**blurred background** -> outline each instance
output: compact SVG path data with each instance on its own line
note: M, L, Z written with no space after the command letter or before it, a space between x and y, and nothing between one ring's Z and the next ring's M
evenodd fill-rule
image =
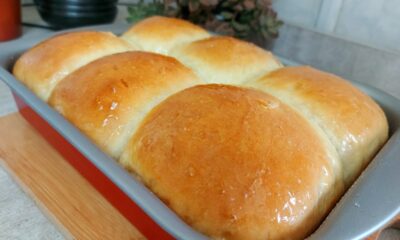
M325 33L332 34L336 36L380 48L398 52L400 51L400 1L396 0L304 0L300 1L292 0L276 0L272 2L274 7L278 14L278 16L288 23L301 26Z
M295 25L320 32L334 35L346 39L386 50L400 52L400 2L396 0L296 0L272 0L273 9L278 13L278 17L288 24ZM134 4L137 0L118 0L118 14L115 21L124 21L128 14L126 7L124 5ZM33 12L25 12L22 17L27 21L36 20L37 15ZM33 0L20 0L23 5L33 4Z

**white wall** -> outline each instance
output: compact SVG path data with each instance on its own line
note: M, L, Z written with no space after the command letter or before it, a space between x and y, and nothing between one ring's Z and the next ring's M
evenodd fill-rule
M273 0L273 5L280 18L289 23L303 26L314 29L318 31L329 33L348 39L383 49L392 50L400 52L400 0L301 0Z
M277 10L278 14L283 20L305 26L314 26L318 16L319 8L322 0L301 0L303 1L295 0L273 0L273 6L275 10Z

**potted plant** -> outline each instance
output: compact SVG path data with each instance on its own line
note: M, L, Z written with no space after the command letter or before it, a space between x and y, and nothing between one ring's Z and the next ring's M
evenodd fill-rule
M215 33L220 34L233 36L254 42L262 47L271 48L274 40L278 37L280 27L282 26L283 22L277 18L277 13L273 10L271 0L150 0L140 0L135 4L128 6L129 16L127 20L132 23L153 15L160 15L185 19L202 26L208 30Z

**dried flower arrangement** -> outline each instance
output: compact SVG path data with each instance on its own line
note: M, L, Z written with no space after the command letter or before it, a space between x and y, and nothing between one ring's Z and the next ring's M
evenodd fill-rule
M135 22L152 15L160 15L186 19L196 24L201 25L210 31L221 34L233 36L246 39L252 39L257 42L262 41L267 41L278 37L279 29L283 22L277 18L277 14L272 8L271 0L149 0L140 0L135 4L128 6L129 16L127 20L130 22Z

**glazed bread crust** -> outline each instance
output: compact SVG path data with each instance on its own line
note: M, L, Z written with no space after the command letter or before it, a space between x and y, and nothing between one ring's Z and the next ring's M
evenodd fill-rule
M69 75L56 86L49 100L50 105L52 106L93 140L103 149L114 158L118 158L129 138L135 130L143 117L155 106L168 96L185 88L201 83L191 70L185 67L173 58L156 54L143 52L127 52L112 55L95 61Z
M333 149L326 148L324 142L304 118L274 97L258 91L223 85L203 85L184 90L170 97L149 113L127 146L122 157L132 170L140 175L143 181L184 219L201 231L215 238L222 239L301 239L308 235L313 226L319 223L343 190L343 185L337 185L331 162L338 160Z
M336 149L342 162L345 185L349 186L366 166L371 159L381 147L388 137L388 125L386 117L381 108L368 96L353 86L348 82L334 75L327 73L305 66L299 67L286 67L273 72L253 82L249 82L248 86L263 90L277 97L302 113L304 117L321 128L326 134Z
M75 32L58 35L42 42L23 54L16 62L13 69L13 74L26 85L43 100L46 102L52 91L59 81L80 67L94 60L107 55L115 53L138 49L136 47L121 39L111 33L88 31L86 32Z
M138 178L184 220L197 230L212 238L223 239L303 239L315 230L343 194L374 156L388 138L388 124L382 109L368 96L341 78L309 67L285 67L269 52L249 43L229 37L212 36L203 29L185 21L163 17L152 17L138 23L119 38L109 33L95 32L76 32L56 36L35 46L20 57L14 67L14 75L63 115L102 149Z
M260 48L250 43L235 39L231 37L212 37L205 39L196 41L173 49L171 55L196 72L198 76L208 83L239 84L252 79L257 78L271 71L283 66L271 53Z
M146 19L136 24L123 34L122 38L138 46L143 50L168 55L172 48L194 41L210 37L210 34L202 28L191 23L183 20L158 16L154 16Z

